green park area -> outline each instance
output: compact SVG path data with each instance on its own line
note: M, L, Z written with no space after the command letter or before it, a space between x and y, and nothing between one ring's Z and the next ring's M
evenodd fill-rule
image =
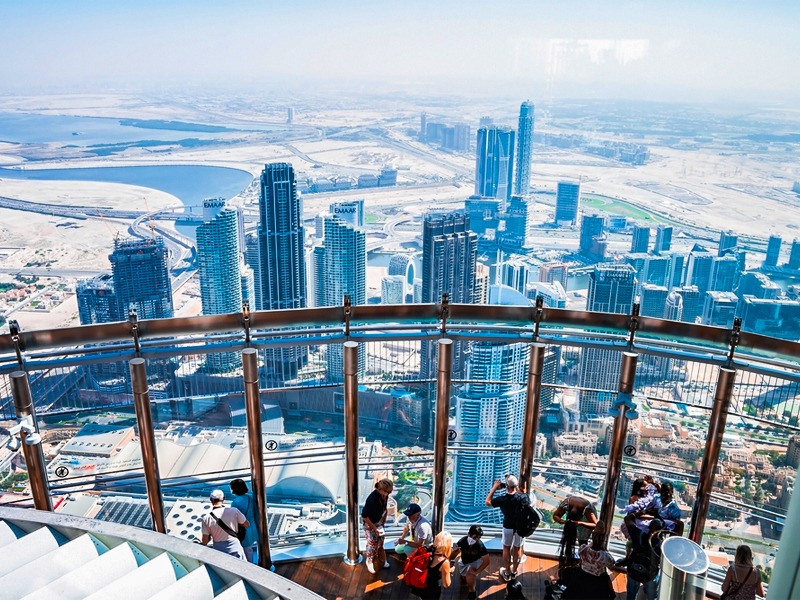
M612 197L593 194L581 194L581 204L585 210L591 209L610 214L626 217L640 222L645 221L657 224L666 221L657 217L651 213L632 204Z

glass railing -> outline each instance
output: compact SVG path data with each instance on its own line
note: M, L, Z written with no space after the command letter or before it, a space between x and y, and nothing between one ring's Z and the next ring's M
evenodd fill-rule
M474 522L496 532L502 516L483 502L494 480L522 470L531 342L545 344L532 465L531 486L545 519L535 538L558 539L550 516L564 496L577 493L593 501L598 512L607 484L617 488L611 539L621 539L619 509L627 503L633 480L645 474L673 483L688 535L693 531L692 509L709 474L702 467L710 425L714 420L719 369L736 369L735 381L724 416L727 421L699 536L718 564L726 564L738 542L749 543L768 576L773 562L800 459L800 344L732 330L625 315L486 305L380 305L264 312L109 324L44 331L22 331L0 336L0 416L10 430L17 420L10 374L23 370L30 384L46 471L46 482L55 510L146 527L153 527L129 360L144 357L163 506L168 533L187 538L197 536L209 491L231 481L252 476L241 350L248 346L257 350L269 544L274 557L340 553L348 534L347 515L354 501L346 474L345 427L347 420L342 342L357 341L358 500L362 503L378 479L389 476L396 484L389 508L388 541L404 524L403 508L415 501L430 518L441 509L445 527L461 532ZM613 418L608 415L618 391L621 352L638 353L632 397L639 417L629 422L619 480L606 482ZM450 376L444 507L435 506L436 342L444 336L455 341ZM0 457L2 504L33 505L25 462L14 436L8 436Z

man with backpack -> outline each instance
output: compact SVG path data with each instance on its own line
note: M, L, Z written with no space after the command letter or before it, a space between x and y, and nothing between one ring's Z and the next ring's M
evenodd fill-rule
M628 515L625 520L633 545L632 553L626 561L627 567L627 600L636 600L640 586L644 588L647 600L656 600L659 586L662 536L664 524L661 519L655 518L650 521L648 531L643 531L628 521L633 519L632 515Z
M518 479L512 475L507 475L504 483L499 480L495 481L493 486L487 495L485 502L487 506L500 508L503 515L502 528L503 561L504 565L500 570L500 576L507 582L516 577L521 557L524 538L515 531L517 524L517 516L523 512L523 504L530 504L530 500L519 488ZM505 494L495 497L495 493L502 488L507 489Z
M421 546L425 546L430 545L433 541L434 537L431 523L421 514L421 507L415 503L410 503L408 507L403 513L408 520L402 532L401 536L395 543L395 554L408 556Z

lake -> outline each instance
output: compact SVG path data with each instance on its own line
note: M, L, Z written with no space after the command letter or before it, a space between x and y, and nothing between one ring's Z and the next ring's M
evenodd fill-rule
M221 197L229 199L241 192L252 182L253 176L248 172L232 168L209 166L168 165L161 166L105 167L65 169L21 170L0 168L0 178L31 180L97 181L141 186L160 190L176 196L187 207L202 206L203 199L211 197Z

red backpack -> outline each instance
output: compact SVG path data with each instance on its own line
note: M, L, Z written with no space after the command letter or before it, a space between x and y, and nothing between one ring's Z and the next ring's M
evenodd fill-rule
M431 559L431 552L424 546L420 546L407 559L404 566L404 581L410 588L423 589L426 587L427 574Z

